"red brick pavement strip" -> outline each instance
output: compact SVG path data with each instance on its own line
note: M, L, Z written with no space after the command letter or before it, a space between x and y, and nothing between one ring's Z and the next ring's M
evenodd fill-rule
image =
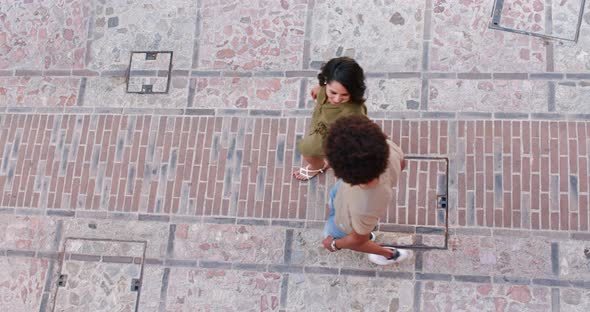
M276 118L192 116L5 114L0 119L0 204L5 207L179 215L314 220L323 220L326 195L332 182L330 177L323 176L308 185L291 179L291 171L302 162L295 149L296 138L304 135L305 119L284 117ZM552 230L589 231L589 186L588 182L590 123L583 121L488 120L377 120L383 129L407 154L450 157L458 175L450 180L456 182L457 196L450 220L457 220L458 226L471 226ZM431 207L440 191L439 179L444 176L444 167L435 163L411 162L402 176L394 205L388 213L386 222L399 224L441 226ZM449 150L452 141L456 142L457 150ZM449 133L457 133L457 138L449 137Z
M465 164L458 164L458 207L459 225L466 225L561 230L588 230L588 140L590 129L588 122L546 121L505 121L494 121L492 129L481 121L458 121L459 146L465 146ZM483 125L486 131L479 131L478 127ZM463 151L457 151L458 155Z

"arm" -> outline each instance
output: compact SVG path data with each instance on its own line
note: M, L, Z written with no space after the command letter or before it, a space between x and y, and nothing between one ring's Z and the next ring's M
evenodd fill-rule
M381 255L388 258L393 256L393 252L390 250L382 247L374 242L370 241L370 234L362 235L357 233L353 230L351 234L347 235L344 237L336 240L335 246L340 249L344 248L366 253L376 254ZM334 239L332 236L329 236L322 241L324 247L330 251L334 251L331 248L331 244Z

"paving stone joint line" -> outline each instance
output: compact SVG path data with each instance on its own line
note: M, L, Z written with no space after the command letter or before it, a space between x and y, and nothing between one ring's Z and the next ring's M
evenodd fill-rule
M534 285L542 286L590 289L590 282L581 280L539 278L526 278L517 276L501 275L469 275L455 274L423 273L416 271L396 271L364 270L342 267L338 268L301 265L277 264L267 264L236 262L224 262L196 259L191 260L167 258L160 259L154 258L146 258L143 264L149 266L159 266L169 269L174 267L208 269L218 269L242 271L252 271L289 274L289 273L345 276L367 276L383 278L390 278L419 281L452 281L465 283L486 284ZM13 256L29 258L44 258L43 256L27 250L18 250ZM104 261L111 263L128 263L115 261ZM1 250L6 253L9 250ZM97 255L97 259L102 258Z
M292 118L306 119L311 113L310 109L245 109L237 110L222 108L142 108L98 107L30 107L22 106L16 107L8 106L0 107L0 111L4 110L13 115L28 115L32 114L77 116L82 114L92 116L141 116L145 115L158 116L200 116L223 117L238 117L263 118L271 117L279 119ZM529 113L515 112L463 112L441 111L416 111L391 112L387 111L377 111L369 112L369 116L375 121L388 120L426 121L431 120L449 120L453 121L470 120L487 120L496 121L500 120L531 121L590 121L590 113L560 113L552 111L544 113L538 112Z

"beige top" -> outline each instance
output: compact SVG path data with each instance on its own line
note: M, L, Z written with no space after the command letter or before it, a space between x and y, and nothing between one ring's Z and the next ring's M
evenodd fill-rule
M386 171L379 176L379 183L371 188L362 188L358 185L354 186L343 182L340 186L334 199L335 215L334 222L344 233L349 234L354 230L358 234L365 235L370 233L378 223L380 217L384 216L392 200L393 194L393 187L395 187L401 170L401 165L404 155L400 147L391 141L387 139L390 149L390 154Z

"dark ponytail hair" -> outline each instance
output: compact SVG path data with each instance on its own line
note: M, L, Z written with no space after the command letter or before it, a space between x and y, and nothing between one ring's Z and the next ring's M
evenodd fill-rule
M365 102L364 93L366 89L364 71L354 59L347 57L338 57L330 60L322 66L321 71L318 75L319 85L324 86L333 81L336 81L343 85L351 96L351 101L358 103Z

